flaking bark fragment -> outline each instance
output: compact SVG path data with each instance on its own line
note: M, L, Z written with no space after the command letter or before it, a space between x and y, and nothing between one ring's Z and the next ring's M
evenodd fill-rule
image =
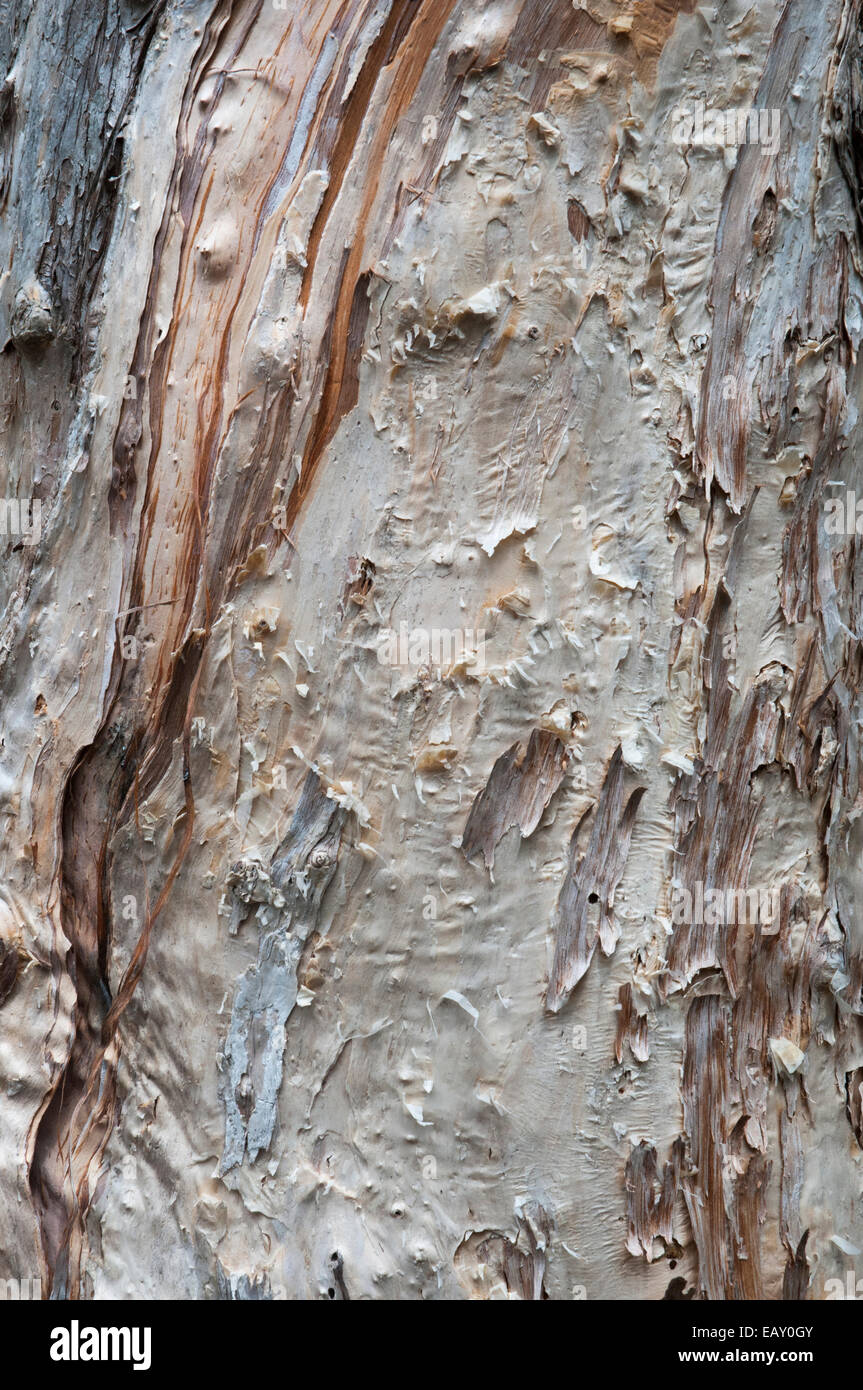
M18 976L18 952L0 940L0 1006L2 1006L12 993Z
M863 1150L863 1068L857 1068L845 1074L845 1109L849 1124L859 1146Z
M315 771L309 771L289 831L274 857L267 878L255 875L255 894L243 893L241 901L247 912L256 901L260 932L257 960L238 981L225 1048L225 1077L223 1091L226 1116L225 1144L220 1171L226 1173L241 1162L246 1151L251 1163L271 1144L283 1071L286 1025L297 1001L297 970L305 943L314 926L324 895L336 872L345 812L327 796ZM270 892L256 891L263 882L270 886ZM248 874L239 881L247 884Z
M620 1064L623 1060L624 1048L628 1045L635 1060L642 1062L649 1060L648 1020L646 1015L639 1014L634 1005L632 985L628 982L620 987L618 994L618 1017L614 1050L615 1060Z
M614 893L625 869L636 814L646 788L637 786L623 805L625 777L621 748L618 744L611 759L597 805L584 812L574 829L569 848L569 863L558 902L555 929L554 955L546 997L546 1009L557 1014L588 969L599 937L612 929ZM578 858L580 832L595 809L595 818L586 851ZM603 949L613 950L613 939L609 937L603 941Z
M462 838L461 849L469 863L481 854L488 870L493 869L495 848L509 828L517 825L523 838L529 838L538 826L543 813L563 781L567 767L566 745L554 734L544 729L535 729L526 744L516 743L497 759L486 785L474 800Z
M474 1299L505 1296L523 1301L543 1301L549 1298L545 1288L546 1254L553 1230L553 1221L540 1202L527 1203L517 1218L518 1231L514 1240L503 1232L486 1230L472 1233L461 1242L454 1256L454 1266Z
M627 1252L636 1257L642 1256L649 1262L656 1257L654 1242L660 1238L667 1252L676 1246L673 1228L674 1211L684 1169L686 1148L684 1137L678 1136L672 1147L670 1158L664 1165L660 1176L655 1148L644 1139L633 1145L625 1167L624 1178L628 1230L626 1244Z

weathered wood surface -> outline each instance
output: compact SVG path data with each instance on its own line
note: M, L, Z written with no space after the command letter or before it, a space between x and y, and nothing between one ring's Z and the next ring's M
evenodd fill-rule
M859 491L863 195L860 0L708 5L661 0L220 0L1 0L0 22L0 383L4 517L0 675L0 1278L35 1276L69 1297L541 1298L820 1297L863 1248L860 1206L863 944L863 831L860 770L863 575L852 493ZM742 113L743 143L700 141L695 110ZM749 889L760 907L741 922L678 906Z

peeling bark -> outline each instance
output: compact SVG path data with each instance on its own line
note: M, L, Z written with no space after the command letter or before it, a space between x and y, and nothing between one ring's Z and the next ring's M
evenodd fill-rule
M0 3L0 456L4 475L0 628L0 1278L40 1280L46 1295L79 1299L819 1299L863 1246L858 1196L863 1107L862 549L857 521L863 321L863 14L859 0L697 7L688 0L297 0L118 1Z

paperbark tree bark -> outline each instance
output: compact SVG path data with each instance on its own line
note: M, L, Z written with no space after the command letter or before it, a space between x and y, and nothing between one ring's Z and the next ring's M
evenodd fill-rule
M863 1246L859 1186L863 1123L863 834L860 764L863 576L856 518L861 372L861 17L859 0L695 6L690 0L154 0L0 2L0 307L5 547L0 638L0 1274L69 1298L824 1298Z

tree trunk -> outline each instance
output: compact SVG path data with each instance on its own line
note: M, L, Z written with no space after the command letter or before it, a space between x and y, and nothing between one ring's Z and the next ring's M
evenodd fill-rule
M0 654L0 1274L70 1298L823 1298L852 1271L863 1237L858 1191L863 1127L863 797L860 785L863 559L855 525L861 370L861 8L858 0L696 6L687 0L245 0L1 0L0 11L0 329L5 487Z

